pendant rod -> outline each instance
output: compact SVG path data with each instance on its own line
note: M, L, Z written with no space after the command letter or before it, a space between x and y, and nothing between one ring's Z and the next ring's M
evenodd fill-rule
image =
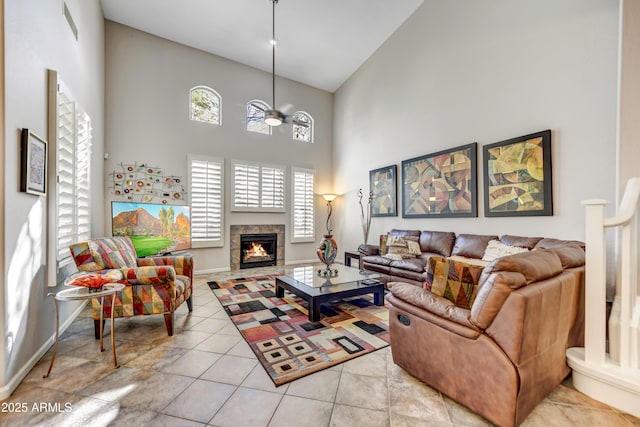
M272 0L272 109L276 110L275 97L275 46L276 42L275 35L275 6L278 0Z

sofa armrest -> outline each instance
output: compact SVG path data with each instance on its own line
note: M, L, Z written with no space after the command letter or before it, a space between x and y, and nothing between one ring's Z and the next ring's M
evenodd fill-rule
M426 311L440 318L447 320L471 330L463 334L457 329L451 331L463 335L467 335L470 333L475 337L481 332L470 320L470 310L459 307L447 299L434 294L426 290L411 284L400 282L391 282L387 284L392 296L387 299L393 303L394 299L403 301L419 310Z
M138 258L137 261L139 267L146 266L171 266L175 269L175 274L189 277L192 283L193 279L193 257L190 255L183 255L181 256L165 256L142 258Z
M380 253L380 247L376 245L362 244L358 246L358 251L362 256L379 255Z
M148 285L169 284L173 284L176 278L176 270L171 266L142 266L144 267L124 268L120 269L127 284L132 285Z

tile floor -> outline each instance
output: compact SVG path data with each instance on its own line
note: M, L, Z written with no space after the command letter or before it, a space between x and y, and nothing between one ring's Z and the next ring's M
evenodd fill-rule
M51 376L43 380L51 357L51 349L36 365L2 407L14 411L0 413L0 426L105 426L109 425L274 427L291 426L368 426L484 426L490 423L412 377L393 363L389 347L276 388L205 283L209 280L238 276L237 272L197 276L194 285L194 310L190 315L184 303L176 314L176 332L173 338L167 336L162 315L116 320L116 338L119 369L113 369L108 337L106 343L107 352L100 353L93 337L93 322L87 308L61 336L58 354ZM523 426L640 426L640 420L589 398L574 389L569 378L552 392L525 420ZM243 270L242 275L262 274L276 270L272 269ZM25 406L27 412L15 412Z

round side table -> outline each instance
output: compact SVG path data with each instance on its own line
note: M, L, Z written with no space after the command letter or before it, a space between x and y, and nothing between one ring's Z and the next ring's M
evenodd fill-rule
M86 300L94 298L100 298L101 305L100 318L100 323L102 326L103 316L103 307L104 297L111 295L112 300L111 321L111 345L114 362L114 368L118 368L115 345L114 322L114 315L115 299L116 293L122 291L126 285L119 283L108 283L97 289L93 289L86 287L81 287L75 286L72 288L63 290L56 293L50 293L47 295L53 297L56 316L56 331L55 340L52 358L47 373L43 378L47 378L50 374L55 360L59 337L59 320L58 301L65 301ZM104 352L103 339L103 331L100 327L100 351Z

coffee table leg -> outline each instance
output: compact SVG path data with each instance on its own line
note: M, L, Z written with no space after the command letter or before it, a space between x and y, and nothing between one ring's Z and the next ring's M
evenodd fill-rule
M313 299L311 299L309 303L309 316L308 314L309 321L314 322L318 322L320 319L321 315L320 308L321 304L316 302L314 303Z
M280 298L284 297L284 288L280 287L276 282L276 287L275 294L276 292L276 297Z
M383 306L384 304L384 290L379 290L381 291L375 291L374 294L374 304L377 306Z

